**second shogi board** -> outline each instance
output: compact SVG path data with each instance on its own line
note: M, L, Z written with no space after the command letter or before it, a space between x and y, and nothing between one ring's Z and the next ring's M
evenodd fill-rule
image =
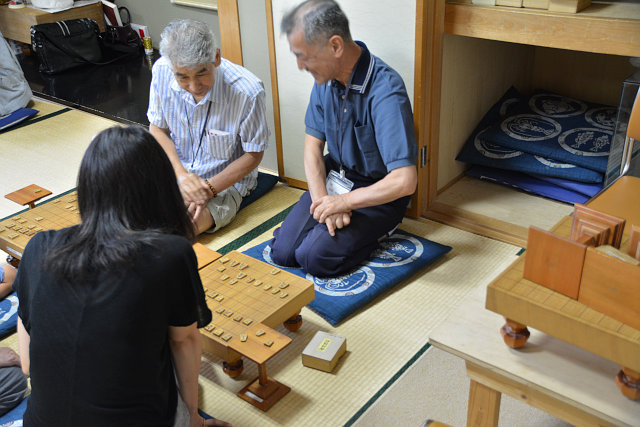
M199 270L204 287L207 303L212 312L212 322L202 330L204 337L203 348L229 362L236 361L243 355L258 363L263 363L277 351L288 338L272 329L298 314L301 308L313 300L315 296L313 283L307 280L236 251L232 251Z
M31 209L13 216L0 222L0 249L6 252L15 258L20 259L29 240L36 233L43 230L55 230L71 226L80 223L80 218L77 203L77 193L74 191L43 203Z

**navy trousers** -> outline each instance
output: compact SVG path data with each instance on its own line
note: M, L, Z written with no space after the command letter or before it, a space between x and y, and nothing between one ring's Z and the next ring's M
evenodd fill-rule
M394 228L402 221L409 197L386 204L352 211L351 224L335 231L335 236L331 236L325 224L317 222L309 212L311 201L310 193L305 192L280 227L274 231L274 238L270 243L272 260L281 266L290 267L301 266L305 272L318 277L338 276L346 273L365 260L378 245L378 240Z

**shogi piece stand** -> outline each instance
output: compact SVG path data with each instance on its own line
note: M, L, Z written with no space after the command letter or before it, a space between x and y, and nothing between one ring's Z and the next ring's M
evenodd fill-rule
M34 184L28 186L6 195L4 197L19 204L24 206L28 205L31 210L35 207L35 202L53 193L52 192L39 186Z
M242 389L237 396L250 403L263 411L267 411L291 390L289 387L268 376L266 370L266 362L272 357L285 347L290 344L292 340L288 337L276 331L261 324L257 324L247 330L247 337L245 342L238 340L234 340L230 346L240 353L257 363L259 374L258 378Z

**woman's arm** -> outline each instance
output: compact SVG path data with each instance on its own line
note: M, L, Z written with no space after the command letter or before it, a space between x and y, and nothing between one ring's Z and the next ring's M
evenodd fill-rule
M191 416L197 414L198 398L198 380L201 358L201 338L195 323L185 327L169 327L169 339L179 386L181 396L187 407Z
M23 373L28 376L30 375L30 360L29 351L30 337L24 326L20 317L18 317L17 322L18 344L19 354Z
M192 427L211 426L230 426L230 424L219 420L209 420L205 421L197 412L198 406L198 381L201 359L201 337L195 322L194 324L184 327L169 327L169 339L179 386L180 394L188 409L190 416Z

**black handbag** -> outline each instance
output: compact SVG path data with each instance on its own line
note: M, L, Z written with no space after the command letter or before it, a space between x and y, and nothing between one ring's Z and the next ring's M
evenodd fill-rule
M82 18L35 25L30 28L32 49L35 53L39 61L39 71L48 74L53 74L89 63L94 64L102 64L103 55L100 40L100 31L96 21L86 18Z
M121 26L106 25L106 30L102 35L102 39L105 50L115 53L128 54L132 56L136 56L142 53L143 49L143 44L141 38L131 26L130 23L130 14L127 8L123 6L118 8L120 12L127 12L127 21Z

